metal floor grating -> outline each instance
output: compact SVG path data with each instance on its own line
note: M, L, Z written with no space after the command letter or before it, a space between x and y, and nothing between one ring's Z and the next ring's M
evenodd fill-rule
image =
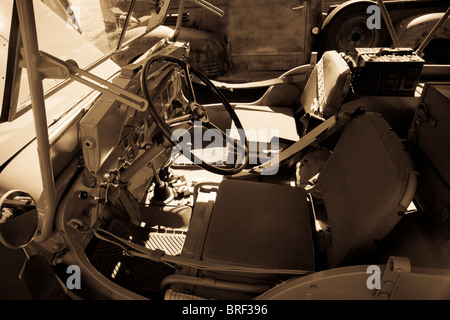
M153 298L157 295L162 293L160 287L161 281L167 276L173 274L175 270L166 264L152 261L144 258L127 256L120 247L114 244L94 238L91 242L86 250L86 254L94 267L104 276L115 283L128 289ZM184 241L185 234L163 234L157 235L153 234L149 237L151 229L139 227L121 219L112 219L102 226L103 229L112 233L124 239L129 239L134 243L164 250L169 254L177 252L182 248Z
M146 247L152 249L152 250L159 249L164 251L168 254L173 256L181 254L184 244L186 237L184 233L179 234L167 233L151 232L149 235L149 239L145 243Z

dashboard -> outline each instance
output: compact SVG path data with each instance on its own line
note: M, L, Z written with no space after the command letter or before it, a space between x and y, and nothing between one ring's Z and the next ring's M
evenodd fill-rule
M118 172L130 165L153 144L154 137L159 131L149 111L138 111L121 103L106 95L102 95L89 110L79 124L79 139L83 154L84 165L91 179L102 180L105 175ZM150 71L146 83L151 94L151 101L160 116L166 120L174 116L187 106L182 91L182 74L178 66L164 62L153 65ZM128 77L121 75L117 76L113 83L137 95L141 95L140 82L140 72L134 72L132 76ZM176 50L176 46L171 49ZM161 54L165 54L163 49Z

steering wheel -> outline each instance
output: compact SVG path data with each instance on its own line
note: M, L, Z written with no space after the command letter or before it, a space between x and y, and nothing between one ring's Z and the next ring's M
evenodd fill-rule
M249 160L248 147L248 142L240 120L227 99L215 85L204 75L199 71L182 60L169 56L157 56L148 60L143 66L140 79L140 85L144 97L148 102L148 109L157 126L160 130L165 138L171 142L173 146L179 149L179 142L174 140L173 128L182 124L190 123L192 129L193 123L197 124L200 123L203 128L209 130L222 139L226 144L231 145L234 151L233 162L233 166L208 163L189 150L186 146L182 148L183 155L202 168L216 174L227 175L233 175L242 171L247 165ZM188 98L188 105L183 115L166 120L163 117L157 110L151 99L148 88L147 83L150 67L158 62L168 62L178 65L184 73L184 80L187 90ZM239 135L239 141L231 137L220 128L212 122L208 114L208 107L197 102L194 91L192 80L192 76L197 77L220 101L234 123ZM201 153L205 149L202 146ZM187 128L184 132L188 132Z

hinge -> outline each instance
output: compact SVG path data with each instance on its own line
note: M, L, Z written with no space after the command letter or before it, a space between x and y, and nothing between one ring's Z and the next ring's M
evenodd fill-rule
M406 274L411 272L411 266L409 258L402 257L390 256L381 280L381 285L380 289L376 290L375 297L383 300L390 299L395 290L402 275L402 274Z
M40 51L40 64L38 68L39 70L45 78L65 79L70 78L90 87L91 88L111 97L139 111L146 111L148 107L148 101L137 95L131 93L126 90L95 75L83 69L78 67L77 63L73 60L63 61L45 52Z
M422 102L417 108L417 109L414 122L410 129L409 128L408 136L411 142L415 145L417 140L418 132L420 129L420 127L423 122L427 122L431 127L435 127L437 123L437 120L433 118L429 112L428 107Z
M427 106L423 103L421 103L417 111L417 121L422 122L428 122L430 126L434 127L435 126L436 126L437 121L431 115L429 111Z

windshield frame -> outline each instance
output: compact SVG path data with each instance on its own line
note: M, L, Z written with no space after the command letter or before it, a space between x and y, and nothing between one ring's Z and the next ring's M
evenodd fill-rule
M0 123L13 121L31 109L31 101L29 101L23 106L19 107L19 93L22 75L21 58L22 38L20 34L20 28L18 15L15 0L12 7L12 14L8 47L8 53L5 80L2 103L0 111ZM124 41L128 26L129 21L135 6L136 0L131 0L128 7L126 20L122 29L120 32L119 41L116 47L110 51L105 53L104 55L84 68L85 71L90 71L102 63L129 46L133 42L144 36L156 28L164 22L169 10L171 2L170 0L156 0L156 13L154 18L149 20L145 30L132 38ZM75 80L68 78L60 81L44 92L44 97L47 98ZM161 10L162 14L159 14Z
M21 39L17 9L15 5L13 5L8 48L8 54L3 97L0 118L0 122L12 121L30 109L31 109L31 104L23 108L18 112L17 112L20 84L22 73L22 68L19 67L19 52L21 45Z

